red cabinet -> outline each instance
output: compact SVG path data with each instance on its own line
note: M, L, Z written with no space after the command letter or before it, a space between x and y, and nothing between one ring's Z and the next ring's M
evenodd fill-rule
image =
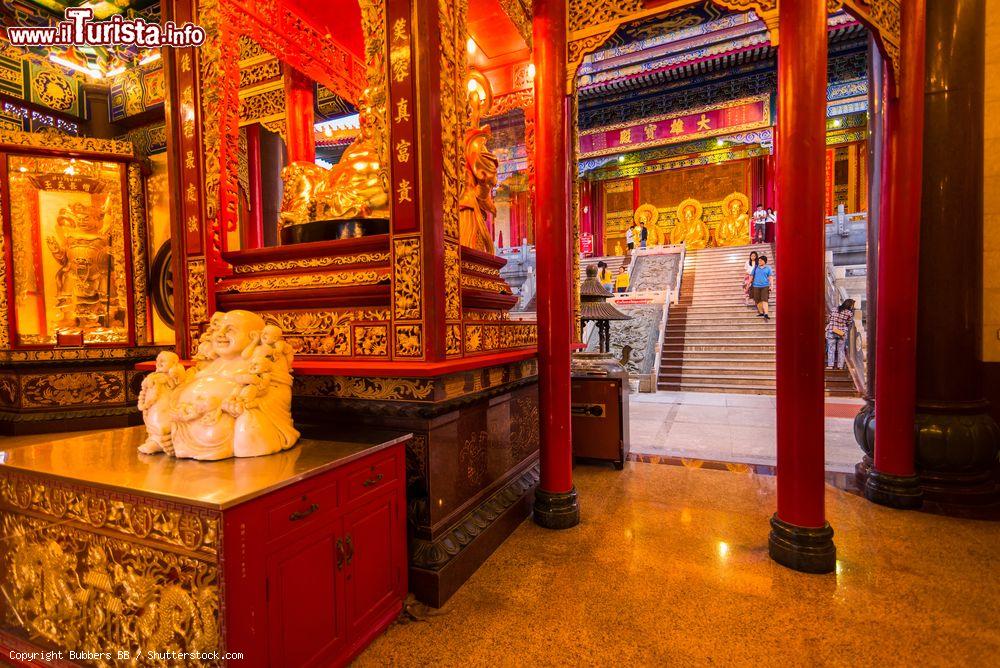
M225 518L226 651L244 653L240 665L291 667L345 665L397 617L406 594L405 445L397 444L233 509Z

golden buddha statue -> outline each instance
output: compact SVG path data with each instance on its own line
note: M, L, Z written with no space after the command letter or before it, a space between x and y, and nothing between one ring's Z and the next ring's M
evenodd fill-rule
M722 221L717 230L717 239L719 246L734 246L750 244L750 231L749 200L747 196L741 193L733 192L725 198L722 205L723 215Z
M490 125L480 125L481 117L488 112L492 105L492 95L488 81L481 72L471 71L469 77L470 127L466 130L464 144L465 185L459 201L460 244L473 249L494 254L494 245L488 223L488 216L496 215L496 206L493 199L493 190L496 186L499 161L486 145L492 136Z
M703 206L697 199L690 198L681 202L677 209L677 222L671 233L671 244L677 244L684 243L689 250L703 249L707 246L710 238L709 229L702 219Z
M279 220L281 227L299 225L317 221L364 219L389 219L388 173L379 156L379 139L374 116L382 111L367 89L359 101L360 134L347 148L336 165L327 170L313 163L301 161L291 163L282 170L284 192Z

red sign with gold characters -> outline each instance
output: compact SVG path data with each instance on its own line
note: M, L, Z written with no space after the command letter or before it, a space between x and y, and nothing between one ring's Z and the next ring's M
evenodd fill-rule
M584 158L623 152L649 147L750 130L765 128L771 125L770 97L766 95L736 100L720 105L689 110L673 115L644 119L639 122L594 129L580 133L580 157Z

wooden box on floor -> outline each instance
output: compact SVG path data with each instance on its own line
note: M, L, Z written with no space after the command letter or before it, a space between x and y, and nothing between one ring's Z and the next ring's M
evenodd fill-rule
M622 469L629 453L628 388L627 378L595 375L574 375L571 382L572 404L572 438L574 459L612 462L616 469Z
M407 592L405 494L405 442L411 437L401 432L341 432L336 441L303 441L288 451L264 457L201 462L135 453L145 434L141 427L8 450L0 467L0 577L7 600L1 617L0 646L13 651L63 650L63 658L78 662L68 652L115 652L143 651L140 665L173 665L176 661L147 652L189 653L178 665L224 665L226 653L239 653L241 666L345 665L398 616Z

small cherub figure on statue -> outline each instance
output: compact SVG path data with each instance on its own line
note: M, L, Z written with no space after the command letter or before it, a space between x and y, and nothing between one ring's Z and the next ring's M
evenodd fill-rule
M138 448L141 453L148 454L165 451L171 454L171 425L172 421L170 401L172 391L186 380L187 374L176 353L164 351L157 356L155 370L142 381L138 402L138 408L142 412L148 435L147 440Z
M254 351L254 357L263 354L271 358L272 361L285 371L290 371L292 361L294 357L294 349L284 340L282 330L278 327L274 325L266 325L262 331L261 338L261 346Z

